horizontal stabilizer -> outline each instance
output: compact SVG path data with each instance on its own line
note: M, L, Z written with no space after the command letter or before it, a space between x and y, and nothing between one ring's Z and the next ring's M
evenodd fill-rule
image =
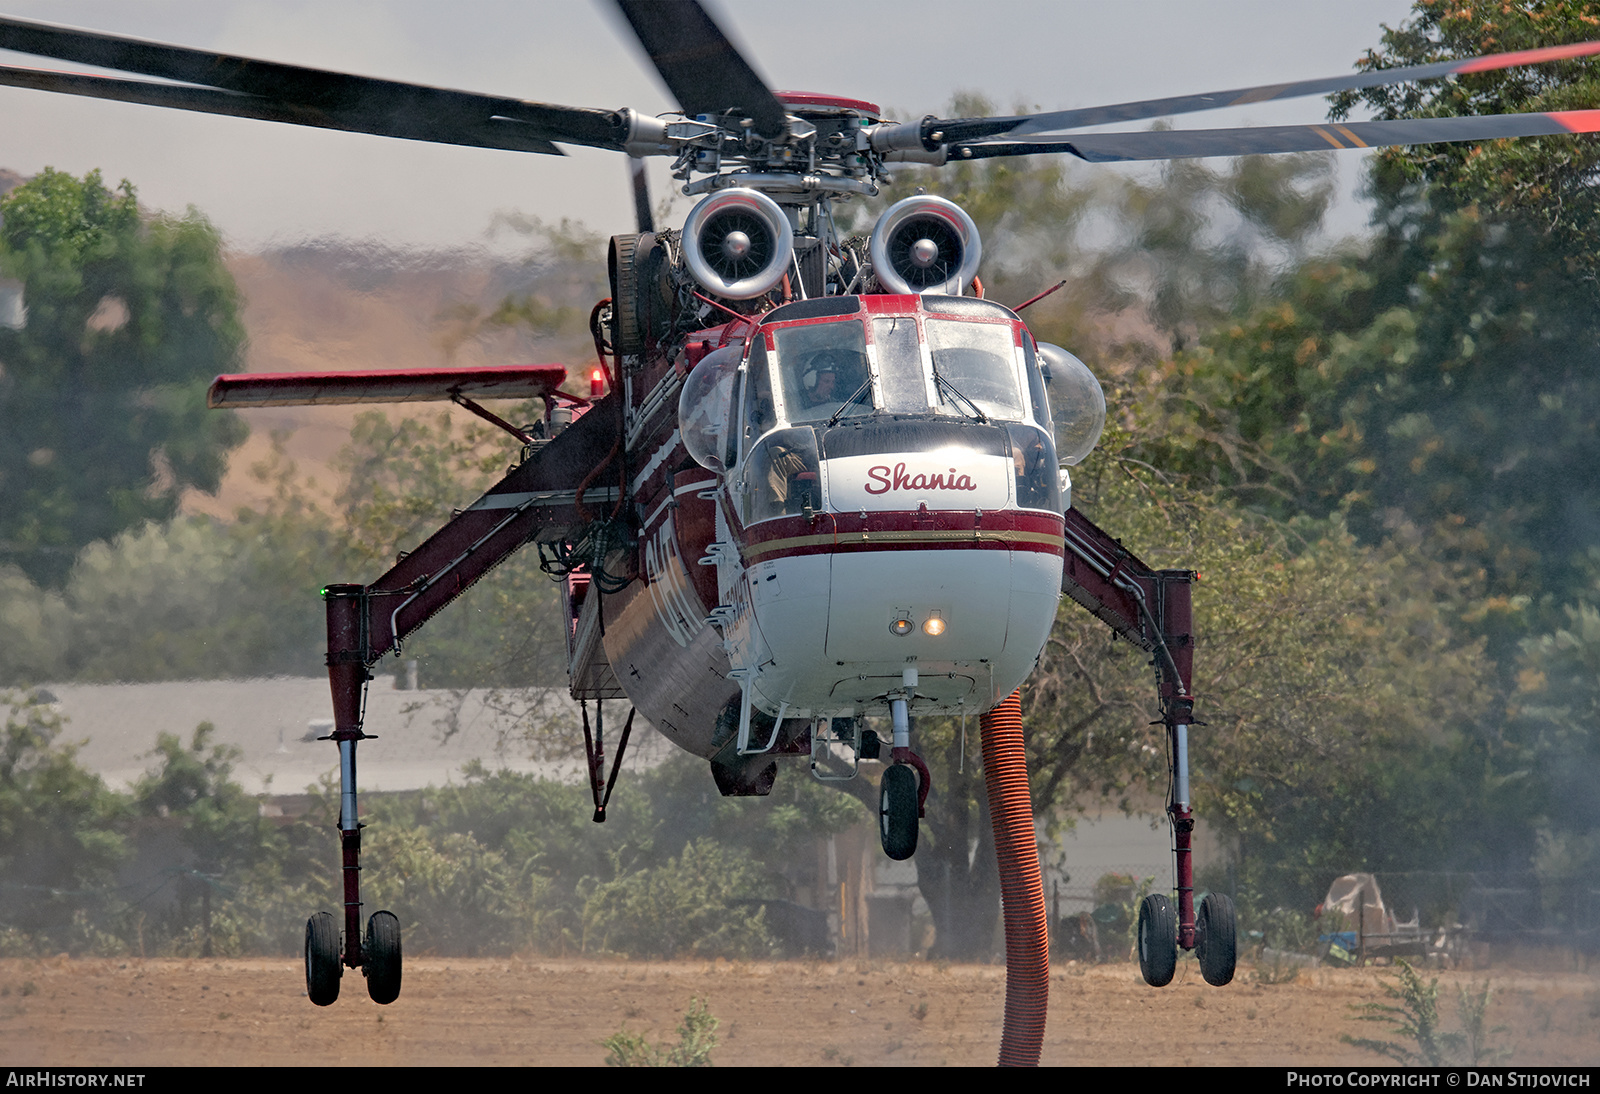
M446 368L240 374L218 376L208 391L208 405L213 408L227 408L448 401L459 395L479 399L525 399L561 394L570 402L583 401L556 391L567 375L564 365L530 364L487 368Z

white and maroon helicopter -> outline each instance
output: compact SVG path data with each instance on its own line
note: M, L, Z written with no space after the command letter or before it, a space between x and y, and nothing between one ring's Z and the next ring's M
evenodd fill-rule
M216 407L451 400L503 428L522 446L520 462L501 481L371 583L327 585L328 663L340 764L345 916L313 915L305 933L308 996L321 1006L337 1000L343 968L362 969L372 999L392 1003L401 988L400 923L382 910L361 925L356 758L371 667L510 553L531 546L562 586L571 693L582 702L594 817L601 821L637 713L677 745L708 760L722 794L766 794L782 760L808 761L818 778L854 777L860 758L888 758L879 789L882 847L894 859L911 856L930 782L911 728L917 715L979 714L1005 906L1009 978L1001 1063L1038 1062L1048 987L1046 920L1024 758L1019 689L1039 659L1063 592L1152 656L1169 743L1176 899L1153 893L1140 906L1138 958L1150 985L1169 983L1180 947L1196 951L1206 981L1226 985L1235 971L1235 911L1220 893L1193 904L1188 732L1193 721L1191 571L1151 569L1071 506L1068 468L1092 451L1104 421L1105 401L1093 374L1066 350L1037 342L1014 309L984 298L978 274L982 246L969 215L937 196L910 197L886 210L867 239L840 236L834 206L874 195L891 166L1056 152L1095 162L1288 152L1600 131L1600 111L1211 130L1080 133L1087 126L1593 55L1594 42L1264 87L1022 116L885 121L874 104L830 95L771 91L694 0L617 2L681 109L668 117L544 104L309 69L0 17L0 47L152 79L0 67L3 85L410 139L553 155L574 143L633 156L639 231L611 239L610 294L590 318L598 360L588 398L566 393L561 365L219 376L209 395ZM654 231L639 159L666 155L686 194L701 197L680 231ZM519 428L480 405L479 399L543 400L543 421ZM607 777L601 701L632 703ZM865 716L889 717L890 742L863 727Z

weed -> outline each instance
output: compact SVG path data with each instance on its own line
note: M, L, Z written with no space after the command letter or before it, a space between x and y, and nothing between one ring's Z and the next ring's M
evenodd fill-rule
M1282 951L1266 949L1258 962L1253 973L1253 978L1256 983L1269 986L1288 984L1294 982L1299 976L1301 969L1301 963Z
M22 983L20 990L20 994L25 997L34 995L38 993L39 989L33 981L29 980Z
M1395 1003L1368 1003L1352 1007L1358 1019L1387 1024L1391 1031L1415 1042L1415 1051L1405 1043L1341 1035L1341 1041L1391 1058L1400 1063L1439 1067L1457 1063L1475 1065L1507 1059L1511 1050L1494 1047L1488 1041L1493 1034L1505 1031L1503 1026L1485 1031L1485 1016L1493 988L1486 979L1476 990L1457 988L1457 1016L1461 1029L1447 1032L1441 1028L1436 977L1424 984L1414 968L1403 960L1397 960L1395 981L1382 983L1383 990Z
M717 1046L716 1030L719 1024L718 1019L711 1015L704 998L695 997L678 1027L679 1040L675 1045L652 1045L644 1035L630 1033L625 1029L620 1029L601 1044L607 1050L606 1065L620 1067L712 1067L710 1054Z
M910 1012L912 1017L919 1021L926 1019L929 1008L926 1000L921 1000L910 1008Z

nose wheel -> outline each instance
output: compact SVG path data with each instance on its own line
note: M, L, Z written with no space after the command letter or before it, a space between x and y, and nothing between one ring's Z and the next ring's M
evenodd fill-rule
M884 771L880 784L880 836L883 849L888 858L899 861L910 858L916 850L918 834L919 807L917 775L909 764L895 764Z

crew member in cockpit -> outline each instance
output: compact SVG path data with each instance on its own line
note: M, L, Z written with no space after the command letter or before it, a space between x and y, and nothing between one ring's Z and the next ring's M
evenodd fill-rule
M805 393L808 408L822 406L826 404L836 404L840 398L837 388L837 369L831 364L824 364L816 370L816 376L812 389Z

